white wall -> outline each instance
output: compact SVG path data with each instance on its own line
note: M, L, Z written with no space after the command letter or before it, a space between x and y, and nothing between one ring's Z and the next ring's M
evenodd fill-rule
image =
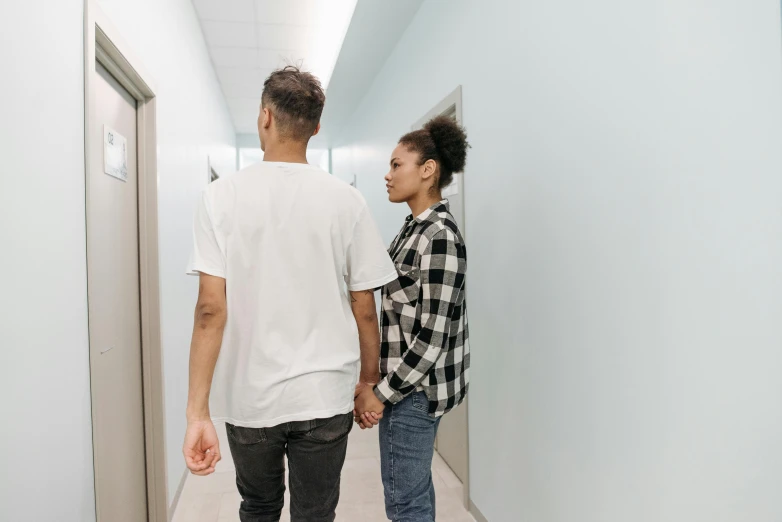
M259 162L263 160L263 152L260 147L260 140L258 134L251 134L241 133L236 135L236 145L238 149L238 166L240 169ZM313 147L314 138L310 142L310 146L307 151L307 159L310 164L318 166L327 172L329 170L328 157L328 149Z
M86 271L83 98L83 2L79 0L47 0L39 2L0 2L0 68L3 72L0 95L4 105L0 119L0 180L0 271L4 279L0 293L0 390L2 396L0 442L4 454L0 468L0 521L30 522L55 519L64 522L83 522L95 520L93 487L86 281Z
M464 88L464 117L471 143L466 181L469 304L473 355L470 423L472 498L490 522L777 522L782 519L782 377L782 91L782 49L779 2L672 0L642 3L619 0L540 2L430 0L426 1L335 145L333 171L348 181L355 173L388 241L397 232L408 209L387 204L383 178L395 140L460 83Z
M159 223L163 352L164 358L169 501L176 492L185 470L181 447L186 426L185 413L187 394L189 347L195 301L197 296L197 279L183 275L192 244L191 233L193 209L199 193L207 185L207 155L221 176L235 170L235 132L220 87L213 69L193 5L189 0L100 0L99 5L109 17L152 77L157 91Z

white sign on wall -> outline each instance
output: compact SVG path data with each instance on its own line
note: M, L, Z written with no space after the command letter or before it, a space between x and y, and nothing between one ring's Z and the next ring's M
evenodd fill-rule
M458 177L454 176L452 183L447 186L443 188L441 193L444 198L450 197L459 194L459 182Z
M122 181L126 182L128 173L127 164L127 143L126 138L106 125L104 125L104 172Z

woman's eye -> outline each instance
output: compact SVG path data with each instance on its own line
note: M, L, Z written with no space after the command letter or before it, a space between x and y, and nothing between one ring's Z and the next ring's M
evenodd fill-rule
M394 169L398 168L399 166L399 164L398 163L394 163L393 165Z

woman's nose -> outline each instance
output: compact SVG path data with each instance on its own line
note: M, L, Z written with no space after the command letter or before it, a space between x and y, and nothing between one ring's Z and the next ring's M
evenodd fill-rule
M385 175L384 179L388 182L392 181L391 180L391 173L390 171Z

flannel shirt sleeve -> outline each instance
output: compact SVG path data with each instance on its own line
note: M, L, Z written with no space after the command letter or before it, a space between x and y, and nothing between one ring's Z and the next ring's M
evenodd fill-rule
M411 345L403 355L401 361L375 388L375 395L386 404L395 404L414 391L427 375L449 342L450 321L458 294L459 289L455 287L459 270L459 261L454 234L450 230L444 229L436 234L427 245L420 259L420 274L422 299L420 315L420 330Z

